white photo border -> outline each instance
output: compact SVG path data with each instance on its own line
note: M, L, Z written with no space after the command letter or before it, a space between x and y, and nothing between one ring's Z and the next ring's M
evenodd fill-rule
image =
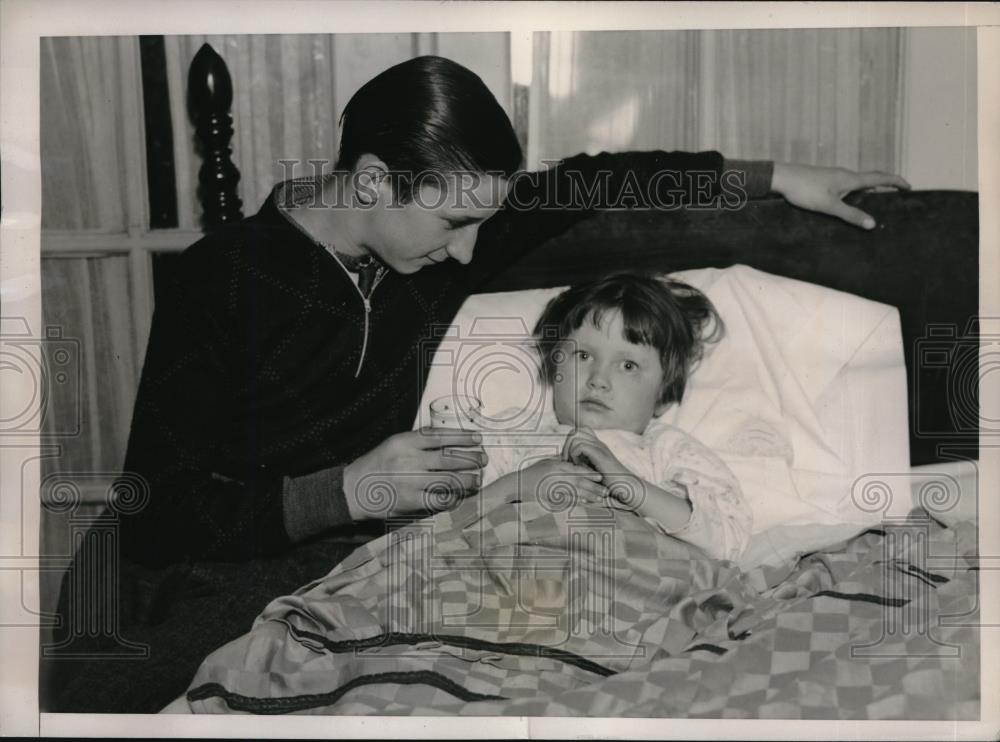
M27 0L0 0L0 148L2 152L2 222L0 226L0 297L4 316L24 316L33 328L41 327L39 263L41 187L39 148L39 38L45 36L74 36L211 33L345 33L439 31L507 31L520 35L542 30L871 27L888 26L977 26L980 225L980 312L1000 317L1000 217L993 205L1000 204L1000 89L996 73L1000 66L1000 6L990 3L618 3L328 2L320 0L178 0L163 4L148 0L57 0L38 4ZM724 720L547 718L459 718L337 717L335 728L328 717L228 717L38 714L37 627L0 629L0 735L87 736L407 737L421 738L492 737L769 738L878 738L957 739L996 738L1000 694L995 667L983 661L981 709L994 717L975 722L860 722L740 720L738 726ZM0 447L0 554L38 554L38 531L21 525L39 522L38 498L22 496L22 488L38 491L38 466L29 466L22 486L21 464L38 440ZM986 562L981 573L981 658L1000 657L1000 570ZM0 571L0 627L24 594L34 598L37 611L38 571ZM1000 502L988 496L981 501L980 554L999 555L996 535ZM982 439L981 492L1000 492L1000 461ZM17 405L33 388L0 389L0 416ZM980 389L983 408L999 409L1000 385Z

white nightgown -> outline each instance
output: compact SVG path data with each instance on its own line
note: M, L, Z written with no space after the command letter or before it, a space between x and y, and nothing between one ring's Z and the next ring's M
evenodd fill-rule
M680 528L668 529L649 518L645 519L663 532L696 546L713 558L736 560L747 546L751 532L752 514L736 479L720 458L704 445L683 431L654 420L642 435L620 430L595 430L595 434L631 473L656 486L677 492L679 484L686 493L692 509L690 520ZM568 425L559 425L550 414L534 432L484 432L484 442L490 459L483 471L483 488L502 476L529 465L540 458L558 457L572 428Z

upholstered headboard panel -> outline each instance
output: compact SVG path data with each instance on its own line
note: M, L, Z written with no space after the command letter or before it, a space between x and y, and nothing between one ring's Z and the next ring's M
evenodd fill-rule
M847 200L875 216L879 226L869 233L826 216L800 210L779 199L753 201L743 210L627 211L599 213L541 247L546 259L530 254L493 279L483 290L498 291L566 285L620 269L669 271L743 264L768 272L830 287L898 307L901 319L910 401L911 460L914 465L976 456L977 393L978 227L978 194L973 192L922 191L854 194Z

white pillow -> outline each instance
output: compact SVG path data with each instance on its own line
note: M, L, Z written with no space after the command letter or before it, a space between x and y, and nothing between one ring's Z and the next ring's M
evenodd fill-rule
M906 515L913 499L902 475L909 471L906 381L897 309L855 296L738 265L725 269L703 269L670 274L706 292L727 325L725 337L709 351L690 377L682 404L669 409L660 419L686 431L719 453L737 477L754 514L753 540L740 563L746 568L762 563L779 563L798 553L826 546L888 516ZM563 288L472 295L464 304L434 358L415 427L427 424L430 401L453 393L479 397L487 417L512 408L523 411L516 416L492 420L491 427L503 430L531 430L550 401L537 376L538 363L530 333L546 302Z

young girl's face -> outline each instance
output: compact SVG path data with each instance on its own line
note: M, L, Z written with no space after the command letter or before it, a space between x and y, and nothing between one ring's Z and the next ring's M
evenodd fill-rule
M622 318L619 311L609 311L604 313L600 328L587 320L560 346L553 388L554 409L559 423L601 429L620 429L642 434L652 418L661 414L667 407L658 403L663 374L658 352L651 346L631 343L624 337Z

